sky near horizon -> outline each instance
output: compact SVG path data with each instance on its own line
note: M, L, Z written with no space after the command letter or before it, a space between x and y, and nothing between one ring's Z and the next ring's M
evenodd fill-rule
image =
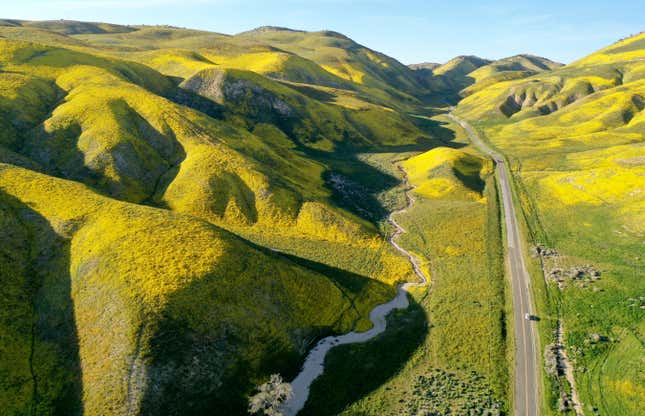
M370 0L170 0L0 0L0 18L35 20L62 19L130 24L164 24L233 34L264 25L281 26L305 30L332 30L340 32L366 46L389 55L407 64L421 62L444 62L457 55L474 54L485 58L496 59L521 53L529 53L568 63L626 36L645 30L645 6L641 0L586 1L576 0L507 1L465 0L406 0L402 1Z

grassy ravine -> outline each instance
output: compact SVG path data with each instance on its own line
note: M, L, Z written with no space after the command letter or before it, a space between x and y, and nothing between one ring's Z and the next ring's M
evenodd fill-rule
M391 164L404 156L414 156L401 164L418 190L413 191L416 202L408 212L396 218L408 232L401 237L401 244L421 257L430 271L432 282L428 290L415 292L409 310L391 315L388 330L376 339L364 344L343 346L331 351L326 361L326 373L314 382L305 413L315 415L358 415L413 414L423 410L442 415L450 411L459 415L471 410L480 415L488 408L503 413L509 410L509 366L507 356L505 290L503 258L495 183L489 162L479 157L474 149L468 146L462 131L457 126L449 125L454 130L450 148L438 147L425 153L365 155L366 160L396 173ZM397 200L393 191L382 197L394 205ZM429 182L446 186L424 187ZM446 124L446 119L439 117L434 120ZM439 194L425 191L444 190Z
M557 256L543 259L547 274L556 267L568 272L572 267L589 265L601 273L597 280L587 275L574 279L567 275L559 283L543 276L540 259L530 259L534 291L541 319L538 326L544 347L552 342L558 318L565 327L567 354L574 364L576 384L585 413L593 415L636 415L641 413L645 392L642 358L645 354L643 307L643 248L645 151L643 145L645 122L643 108L645 53L642 34L627 39L562 68L524 80L501 83L484 88L463 100L457 107L457 113L474 122L490 143L508 156L513 172L516 197L522 208L529 245L540 243L559 252ZM545 414L558 414L560 388L555 378L546 378Z

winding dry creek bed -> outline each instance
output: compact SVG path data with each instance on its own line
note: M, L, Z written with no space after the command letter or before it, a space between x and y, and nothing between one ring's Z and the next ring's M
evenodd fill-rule
M396 229L387 240L396 250L407 258L411 264L416 275L421 280L417 282L411 282L400 284L397 288L397 295L388 302L374 307L369 314L369 318L373 325L372 329L362 332L353 331L342 335L326 337L319 341L309 353L300 372L291 383L293 395L285 404L282 410L285 416L295 416L304 406L308 399L311 383L325 371L324 363L326 355L332 348L341 345L365 342L372 339L386 330L387 324L386 316L395 309L406 309L409 304L407 295L411 287L425 286L429 280L421 268L419 259L413 254L400 246L396 241L400 235L406 232L394 219L395 215L407 212L414 202L414 198L409 193L414 189L409 186L407 174L400 168L404 175L406 186L405 194L407 203L405 207L391 212L388 217L388 222Z

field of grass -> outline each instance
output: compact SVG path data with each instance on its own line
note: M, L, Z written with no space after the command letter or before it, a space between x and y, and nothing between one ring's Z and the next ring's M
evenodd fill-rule
M435 414L462 414L471 410L481 412L488 410L507 412L509 407L509 378L507 354L505 288L501 239L496 193L490 162L483 159L468 145L463 132L442 116L433 120L454 131L450 147L437 147L425 153L363 155L366 161L396 174L391 162L406 158L401 165L409 175L412 184L417 187L413 193L416 202L409 211L398 216L397 220L407 231L400 239L402 245L419 256L431 275L431 285L426 289L414 293L412 305L407 311L390 316L391 326L384 334L365 344L343 346L331 351L326 361L326 373L314 383L306 410L311 414L330 415L339 413L349 415L412 414L419 411L431 411ZM440 179L452 184L439 194L425 192L426 184ZM381 196L386 203L395 206L401 204L401 187Z
M584 410L590 414L635 415L640 412L635 403L644 401L645 381L639 373L645 351L643 333L643 244L645 213L645 148L643 144L643 98L644 90L642 78L644 51L639 45L644 35L638 35L553 72L519 81L502 82L475 93L458 104L457 112L475 122L491 143L509 157L516 182L516 190L528 223L529 244L542 244L557 251L557 255L543 261L547 276L547 290L541 292L546 320L541 324L545 346L552 342L557 319L561 320L565 329L567 353L575 365L575 376ZM591 280L587 274L571 278L571 268L592 267L600 276ZM553 413L557 407L557 383L551 380L556 392L546 392ZM534 287L543 285L540 266L534 268ZM562 283L548 277L554 271L565 274Z

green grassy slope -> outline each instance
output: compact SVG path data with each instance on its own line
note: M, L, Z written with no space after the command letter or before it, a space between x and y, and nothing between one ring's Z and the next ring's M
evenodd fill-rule
M258 377L279 367L284 371L292 371L309 338L323 331L342 331L351 328L366 310L364 302L371 297L382 299L391 291L366 279L359 294L351 284L303 268L279 255L269 254L204 221L158 209L116 201L99 195L85 186L2 164L0 179L3 196L3 221L10 225L5 232L26 235L18 241L25 248L12 252L12 260L28 281L9 281L7 290L24 292L13 301L23 320L2 322L22 342L8 344L15 351L9 356L2 354L5 369L13 355L19 361L29 360L32 377L24 377L25 369L11 365L12 372L23 371L3 383L27 393L5 398L7 406L36 406L40 415L82 404L84 412L94 414L122 414L132 410L154 415L160 408L174 408L180 398L183 414L201 414L205 409L218 408L239 412L241 396L251 388L249 377ZM82 398L72 396L82 382ZM62 353L69 340L74 349ZM20 325L34 330L20 333ZM315 305L307 300L317 296Z
M332 150L339 146L351 147L380 146L393 146L407 143L423 135L414 125L399 114L388 109L366 103L359 110L337 102L338 97L332 93L298 84L280 83L257 74L251 71L233 70L206 69L183 81L180 86L226 106L230 113L227 117L233 121L237 120L248 129L259 123L273 124L299 145L326 151ZM383 128L389 124L397 124L396 134ZM377 128L373 125L373 121L378 119L383 124Z
M643 401L643 379L632 372L616 370L620 365L638 369L643 354L642 317L643 264L642 249L644 230L644 138L645 50L642 46L644 34L620 42L567 66L517 81L502 82L477 91L463 100L456 109L459 114L476 123L491 143L509 157L517 183L518 195L530 225L530 240L556 249L560 256L544 259L546 275L559 268L566 272L559 283L547 278L549 310L542 310L545 316L540 325L548 344L558 317L562 318L567 335L567 348L576 365L576 378L585 410L595 406L601 414L639 414L634 403ZM585 274L572 278L569 269L589 265L601 273L599 281ZM558 396L550 396L554 407Z
M360 45L341 34L329 31L313 32L297 31L273 27L264 27L239 34L236 38L246 39L271 45L297 54L317 63L326 70L341 78L357 84L359 88L363 89L381 98L389 96L402 101L416 102L415 97L425 89L425 85L419 82L412 70L394 59Z

